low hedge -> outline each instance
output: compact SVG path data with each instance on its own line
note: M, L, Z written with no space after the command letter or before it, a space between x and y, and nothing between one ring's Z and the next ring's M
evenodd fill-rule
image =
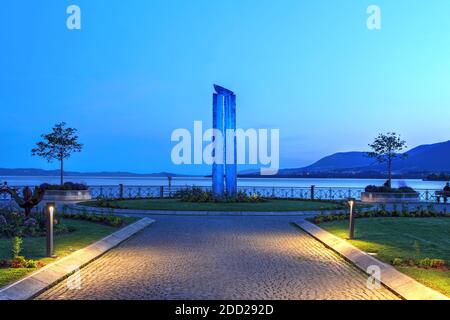
M386 217L409 217L416 218L439 217L450 217L450 213L448 213L444 208L444 212L439 212L435 211L433 205L430 205L426 207L420 206L416 207L412 212L408 210L407 206L403 206L399 209L394 206L393 210L389 211L382 205L378 209L363 211L359 210L355 210L355 218L359 219L363 218ZM307 219L316 224L327 222L335 221L348 220L350 214L346 213L324 214L322 213L312 218Z
M88 186L85 184L79 183L67 182L62 185L56 184L51 184L45 183L40 185L40 189L41 188L45 190L55 190L74 191L83 191L88 190Z
M442 259L436 259L426 258L418 260L410 259L409 259L396 258L392 260L391 264L395 266L402 267L415 267L427 269L446 269L446 261Z
M370 185L365 188L365 192L380 193L401 193L399 194L410 193L417 194L417 193L413 188L405 186L404 187L396 188L392 188L388 186L380 186Z
M105 215L99 214L92 214L87 212L75 213L71 213L63 212L59 215L63 218L87 221L96 223L100 223L106 225L117 228L125 225L126 223L125 219L119 216L109 214Z

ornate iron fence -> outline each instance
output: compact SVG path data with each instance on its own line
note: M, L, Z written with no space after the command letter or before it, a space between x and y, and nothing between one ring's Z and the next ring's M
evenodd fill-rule
M246 186L239 186L238 190L249 195L258 194L264 197L273 198L309 199L328 200L343 200L349 198L353 198L360 199L364 188L327 187L317 187L313 186L307 187L278 187ZM151 198L161 198L172 197L178 190L188 188L190 186L136 186L114 185L104 185L100 186L93 186L89 187L93 198L124 198L128 199ZM420 201L425 202L437 202L435 192L439 190L425 189L416 190L420 196ZM0 193L0 200L10 200L9 195L5 193ZM23 190L24 186L16 186L15 188L20 192ZM198 187L206 191L210 191L212 187Z

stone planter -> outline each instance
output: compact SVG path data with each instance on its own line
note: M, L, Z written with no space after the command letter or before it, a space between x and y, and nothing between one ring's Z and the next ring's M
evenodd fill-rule
M410 202L420 202L420 197L419 193L389 193L369 192L361 192L361 201L364 203L387 203Z
M46 190L44 196L43 201L66 202L72 202L87 201L92 199L92 197L89 190Z

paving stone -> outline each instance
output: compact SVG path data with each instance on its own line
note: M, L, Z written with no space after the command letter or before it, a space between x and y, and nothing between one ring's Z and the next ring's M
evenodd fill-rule
M277 299L397 299L397 297L385 288L370 289L366 286L367 276L334 252L306 233L291 225L292 217L236 216L223 217L215 216L154 216L155 223L85 267L81 271L81 289L70 290L65 283L61 283L43 293L37 299L154 299L158 300L171 299Z

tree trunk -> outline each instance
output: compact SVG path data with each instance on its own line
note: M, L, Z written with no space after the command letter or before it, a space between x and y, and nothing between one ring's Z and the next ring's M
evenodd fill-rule
M392 186L392 162L391 158L389 158L388 163L388 183L390 189Z
M62 157L60 160L60 185L63 186L64 184L64 160Z

